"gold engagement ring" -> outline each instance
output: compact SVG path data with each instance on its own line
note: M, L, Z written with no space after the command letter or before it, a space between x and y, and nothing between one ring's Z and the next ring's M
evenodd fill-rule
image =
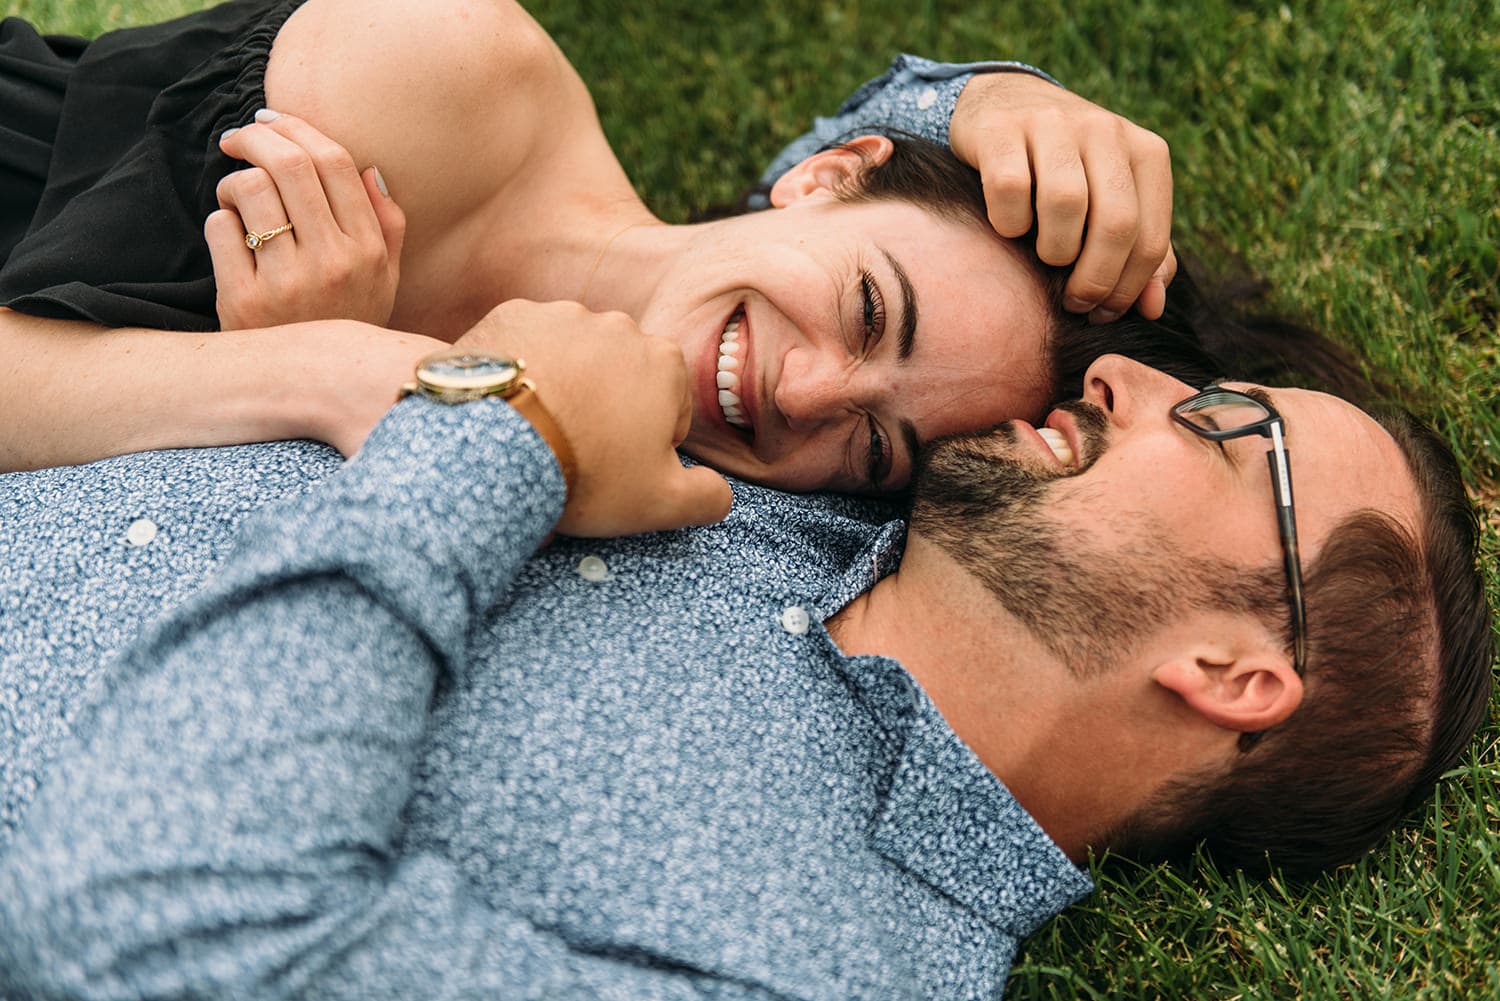
M244 241L246 246L253 251L257 251L266 243L275 237L293 229L293 224L289 222L270 230L259 233L247 231Z

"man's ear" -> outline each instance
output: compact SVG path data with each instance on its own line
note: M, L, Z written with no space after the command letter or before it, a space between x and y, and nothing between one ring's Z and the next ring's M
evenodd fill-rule
M1286 720L1300 704L1304 691L1302 679L1296 672L1288 656L1263 644L1244 645L1209 641L1196 646L1158 664L1152 674L1153 681L1172 692L1207 721L1223 729L1244 733L1263 731Z
M837 191L846 186L870 166L883 164L892 154L895 145L888 137L877 135L864 135L834 148L821 151L803 160L780 177L770 191L770 203L779 209L810 198L831 198Z

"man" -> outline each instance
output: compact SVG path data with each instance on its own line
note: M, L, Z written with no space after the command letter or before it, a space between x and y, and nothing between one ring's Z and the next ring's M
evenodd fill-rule
M620 542L561 542L525 562L554 525L576 533L713 519L726 501L715 473L678 465L667 444L683 430L672 350L640 338L607 387L577 375L562 350L592 359L629 341L615 319L510 305L470 344L532 355L545 436L505 404L411 401L394 410L356 461L309 494L258 519L215 583L135 645L77 725L78 743L60 758L0 867L0 962L12 991L67 995L102 986L120 996L974 997L998 994L1017 941L1089 886L1074 864L1091 848L1171 844L1224 817L1217 804L1301 737L1301 710L1349 722L1343 674L1368 683L1366 665L1345 661L1370 629L1392 675L1378 727L1365 718L1322 765L1334 801L1372 751L1357 838L1335 831L1321 803L1283 796L1249 824L1293 830L1264 844L1300 867L1336 862L1369 843L1462 747L1485 705L1491 648L1460 486L1430 439L1388 431L1337 399L1279 389L1227 403L1111 355L1089 370L1083 402L1054 412L1044 433L1022 424L937 445L924 465L902 567L887 576L902 537L842 503L743 489L723 526ZM1296 542L1277 519L1291 501L1261 455L1297 454ZM577 456L570 486L547 443L563 439ZM548 323L569 325L574 339L536 335Z

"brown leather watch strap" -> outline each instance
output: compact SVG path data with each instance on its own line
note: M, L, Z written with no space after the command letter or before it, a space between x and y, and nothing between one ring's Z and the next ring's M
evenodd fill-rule
M577 474L576 462L572 448L566 436L544 405L530 380L524 378L517 389L505 400L526 418L551 449L561 469L568 495L572 496Z

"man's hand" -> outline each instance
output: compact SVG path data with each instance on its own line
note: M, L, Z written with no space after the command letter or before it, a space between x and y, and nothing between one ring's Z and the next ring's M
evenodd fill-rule
M1076 262L1066 287L1065 307L1074 312L1090 311L1094 322L1112 321L1134 304L1149 319L1162 315L1166 289L1178 267L1170 242L1172 181L1169 151L1164 139L1045 80L1020 72L976 74L962 91L950 124L950 145L958 157L981 172L991 221L1002 237L1021 237L1031 229L1035 212L1038 255L1054 267Z
M605 537L664 530L721 520L729 512L732 496L725 478L704 466L683 467L674 449L688 434L693 410L686 369L680 349L668 341L644 335L625 313L596 314L573 302L540 304L515 299L497 307L454 344L458 348L523 358L538 397L564 433L576 456L577 476L556 531L567 535Z

